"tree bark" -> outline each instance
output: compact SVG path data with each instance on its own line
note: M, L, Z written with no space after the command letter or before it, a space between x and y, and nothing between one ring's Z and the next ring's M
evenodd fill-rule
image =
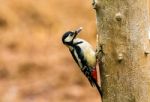
M150 43L148 38L149 24L149 0L95 0L93 5L96 10L97 21L98 41L98 48L97 46L99 64L101 72L101 81L103 94L102 98L103 102L150 102L150 57L149 53L150 47Z

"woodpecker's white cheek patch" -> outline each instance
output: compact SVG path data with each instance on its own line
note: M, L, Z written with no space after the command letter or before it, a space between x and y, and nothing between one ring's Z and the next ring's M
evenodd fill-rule
M74 38L72 36L68 36L65 40L65 42L69 42Z

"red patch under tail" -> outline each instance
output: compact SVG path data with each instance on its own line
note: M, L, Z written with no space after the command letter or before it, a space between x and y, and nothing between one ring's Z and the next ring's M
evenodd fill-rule
M97 71L95 67L92 72L92 76L97 82Z

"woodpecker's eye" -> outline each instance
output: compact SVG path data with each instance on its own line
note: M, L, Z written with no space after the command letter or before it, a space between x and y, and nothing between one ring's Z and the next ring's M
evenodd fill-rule
M73 36L75 34L73 32L69 35Z

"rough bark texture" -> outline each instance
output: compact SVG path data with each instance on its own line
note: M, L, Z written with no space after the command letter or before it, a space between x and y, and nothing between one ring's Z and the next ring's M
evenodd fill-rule
M94 7L96 10L98 34L98 55L99 61L101 60L103 64L100 64L101 69L101 79L103 94L103 99L102 97L103 102L150 102L150 55L148 54L150 46L148 38L149 19L148 12L149 8L148 7L148 0L96 0L94 4ZM102 54L100 50L102 50L103 50L104 54ZM102 45L102 49L101 48Z

